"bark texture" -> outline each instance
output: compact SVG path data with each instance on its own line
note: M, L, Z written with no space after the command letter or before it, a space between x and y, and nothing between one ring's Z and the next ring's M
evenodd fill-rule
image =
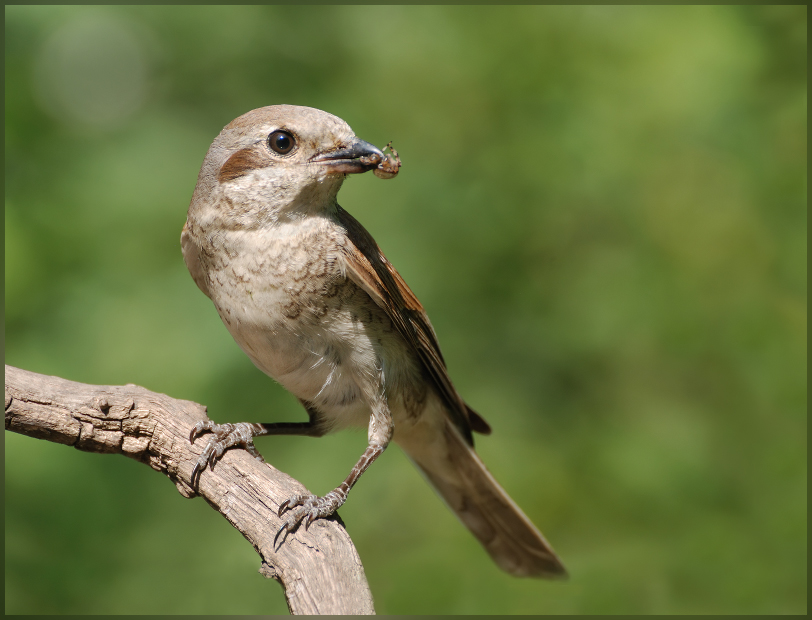
M274 537L283 522L277 515L279 504L292 495L309 492L298 481L240 449L228 450L215 466L202 474L198 489L191 488L190 477L195 463L208 441L206 434L190 445L189 434L194 424L207 418L205 407L194 402L175 399L132 384L124 386L100 386L84 384L5 366L5 429L28 436L73 446L80 450L124 455L142 462L168 477L185 498L201 496L244 535L261 557L261 574L281 582L291 614L372 614L375 610L360 558L339 518L317 520L306 532L302 526L274 544Z

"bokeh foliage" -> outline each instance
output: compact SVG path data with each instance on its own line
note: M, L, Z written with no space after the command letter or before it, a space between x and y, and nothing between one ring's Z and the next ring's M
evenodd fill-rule
M494 474L548 536L572 574L566 584L513 579L499 571L394 447L364 477L340 512L361 553L379 613L806 613L806 168L806 6L629 7L120 7L6 6L5 362L87 383L137 385L206 404L215 421L303 420L298 403L250 364L185 271L178 238L203 154L221 127L242 112L275 102L323 108L347 120L359 136L380 146L392 139L405 164L398 178L384 183L367 174L349 179L338 200L369 229L428 309L457 387L495 428L477 447ZM142 465L5 433L5 613L285 613L282 591L259 576L257 556L202 500L184 501L169 482ZM321 438L265 438L257 443L268 459L321 494L340 482L364 447L365 432Z

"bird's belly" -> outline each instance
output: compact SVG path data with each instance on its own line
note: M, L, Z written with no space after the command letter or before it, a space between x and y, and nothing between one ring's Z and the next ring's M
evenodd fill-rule
M369 402L376 385L383 379L384 351L404 349L405 345L384 312L375 306L366 293L349 280L327 282L318 289L328 293L307 299L279 287L251 288L252 294L244 296L236 303L232 294L227 310L215 301L221 317L235 340L257 367L318 412L321 420L330 430L348 427L368 425L370 413Z
M318 411L321 417L326 417L330 427L365 426L369 420L369 412L360 378L364 371L360 367L356 352L349 343L341 339L325 337L306 337L301 334L282 329L257 331L244 329L234 335L237 342L260 370L275 380L309 407Z
M260 258L232 247L230 262L209 271L208 286L211 297L224 323L236 341L258 368L278 382L322 417L330 428L368 425L371 403L378 396L381 387L407 405L408 410L414 412L424 397L424 387L419 362L384 310L377 306L368 294L345 275L337 249L323 243L324 234L320 232L321 246L314 240L253 240L252 245L267 248ZM307 255L301 250L308 246L320 249ZM398 403L390 402L390 410L401 409Z

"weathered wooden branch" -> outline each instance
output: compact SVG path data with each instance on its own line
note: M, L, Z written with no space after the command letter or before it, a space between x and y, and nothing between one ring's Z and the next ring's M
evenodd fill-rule
M168 477L184 497L201 496L243 534L261 556L261 574L281 582L291 614L374 614L372 599L359 556L339 519L316 520L306 532L303 526L274 543L274 537L282 522L277 513L279 504L293 494L308 492L298 481L238 449L228 450L215 466L202 474L198 489L192 489L190 482L192 469L207 442L206 434L190 445L189 434L195 423L206 418L206 407L193 402L174 399L131 384L124 386L94 386L31 372L5 365L5 429L33 437L73 446L84 451L122 454L147 464Z

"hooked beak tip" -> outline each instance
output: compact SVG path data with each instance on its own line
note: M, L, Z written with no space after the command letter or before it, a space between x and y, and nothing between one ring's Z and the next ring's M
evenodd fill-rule
M333 171L348 174L365 172L374 168L385 158L382 151L368 142L355 138L349 146L317 155L311 162L329 166Z

